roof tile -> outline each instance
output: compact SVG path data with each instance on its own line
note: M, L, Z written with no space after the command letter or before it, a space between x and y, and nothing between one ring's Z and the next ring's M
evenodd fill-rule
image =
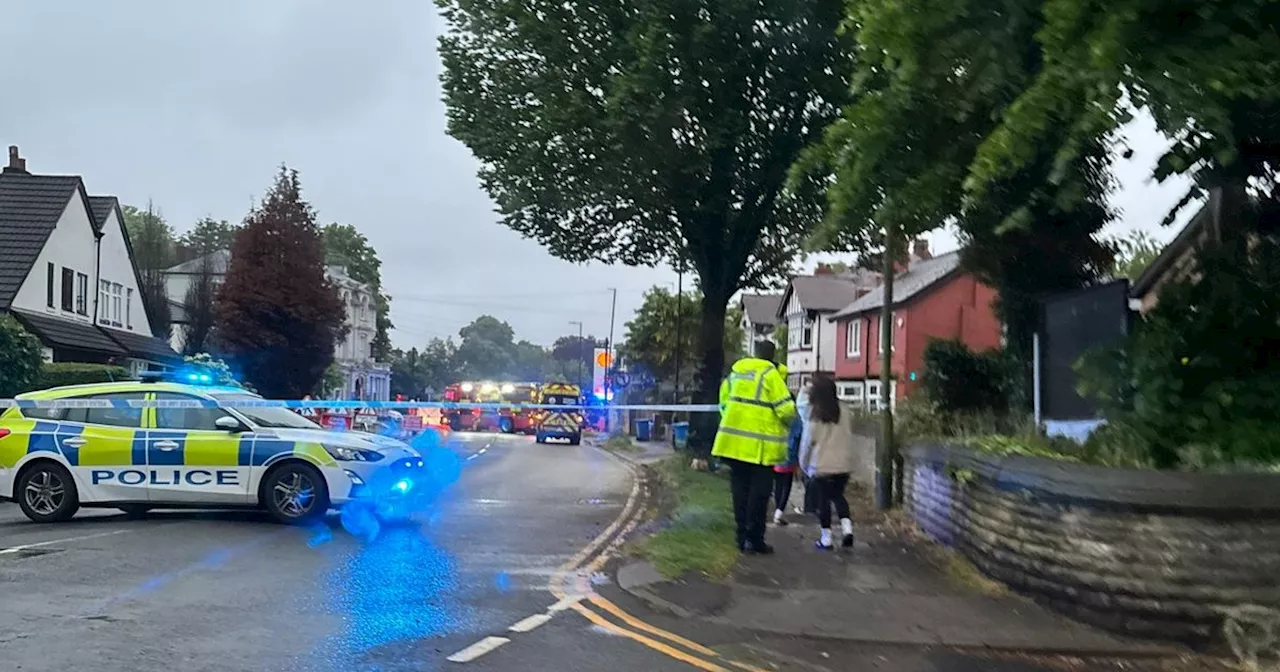
M43 176L12 172L0 173L0 241L4 241L0 248L0 309L8 308L17 292L27 277L49 237L81 183L78 176Z
M920 260L911 264L906 271L895 278L892 302L896 305L908 300L926 290L958 269L960 264L959 250L928 259ZM881 307L884 302L884 288L883 284L834 313L833 318L860 313Z

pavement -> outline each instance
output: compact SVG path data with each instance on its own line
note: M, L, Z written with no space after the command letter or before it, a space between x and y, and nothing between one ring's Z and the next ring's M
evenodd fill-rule
M792 525L770 528L770 541L777 549L775 556L744 556L733 574L724 582L693 575L665 580L646 560L622 559L612 566L617 584L601 591L629 597L632 613L691 632L702 628L702 642L716 642L725 651L744 646L778 669L995 670L1226 670L1224 661L1200 657L1176 645L1122 638L1067 619L984 578L962 558L921 538L900 515L872 511L868 497L854 490L856 544L850 551L824 552L812 547L819 531L811 516L789 515ZM637 452L620 452L624 457L644 454L646 460L659 459L661 449L636 443ZM793 499L803 497L798 484Z

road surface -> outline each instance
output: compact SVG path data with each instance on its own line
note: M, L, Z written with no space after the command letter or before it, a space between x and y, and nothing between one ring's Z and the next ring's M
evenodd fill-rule
M139 672L181 670L497 670L689 670L690 666L592 622L547 589L556 571L585 563L584 549L622 515L633 485L631 472L615 459L585 446L539 445L527 438L487 434L457 434L451 446L463 469L429 521L411 528L386 530L369 542L346 533L335 519L311 529L282 528L253 513L155 512L138 521L110 511L85 510L68 524L29 524L14 505L0 503L0 669L32 671L80 669Z

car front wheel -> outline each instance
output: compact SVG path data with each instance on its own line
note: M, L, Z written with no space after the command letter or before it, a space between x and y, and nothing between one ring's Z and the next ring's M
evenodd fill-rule
M262 502L268 513L277 521L286 524L304 524L324 516L330 505L330 501L326 483L321 473L314 467L306 463L292 462L275 468L267 475L262 485Z
M18 481L16 497L23 512L30 520L40 523L62 522L70 519L79 508L78 491L70 473L59 463L48 461L42 461L25 469Z

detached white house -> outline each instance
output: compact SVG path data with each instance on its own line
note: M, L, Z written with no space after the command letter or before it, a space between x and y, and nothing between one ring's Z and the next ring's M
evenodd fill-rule
M128 367L133 373L173 365L179 358L164 340L155 338L139 292L140 280L117 199L111 196L89 196L80 176L35 175L27 171L17 147L9 147L8 164L0 173L0 313L9 313L43 343L46 362L116 363Z

